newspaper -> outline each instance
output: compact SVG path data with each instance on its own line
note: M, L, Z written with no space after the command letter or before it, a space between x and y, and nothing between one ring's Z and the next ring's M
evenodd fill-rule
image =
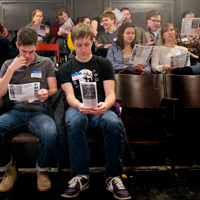
M182 54L176 55L171 57L170 60L170 66L174 67L175 68L179 67L181 68L187 66L188 60L190 57L190 53L188 52L184 54Z
M96 82L86 82L80 81L81 94L83 102L84 105L90 107L97 107L98 102L97 91Z
M113 13L115 14L116 18L115 24L116 26L121 22L123 21L126 15L119 10L117 9L115 9Z
M67 30L65 31L68 32L74 27L74 24L72 20L70 19L72 18L68 18L68 20L59 28L63 28Z
M200 19L200 18L183 18L182 20L181 35L197 35L196 30L198 27L199 29Z
M144 46L136 44L137 45L135 45L130 58L129 61L129 63L134 65L141 64L146 64L151 58L155 49L155 46Z
M34 101L39 99L38 98L34 96L39 93L40 87L40 82L33 82L35 83L21 84L8 84L8 86L9 96L10 100L24 101L28 100L29 104L30 103Z
M37 24L33 24L33 28L34 28L38 35L43 36L47 35L46 34L46 31L45 30L46 26L45 25Z
M158 29L157 33L156 31L156 36L154 40L155 46L161 46L161 29Z

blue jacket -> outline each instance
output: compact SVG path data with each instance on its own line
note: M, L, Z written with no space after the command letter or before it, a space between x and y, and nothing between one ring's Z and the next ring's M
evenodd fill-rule
M113 66L114 71L117 72L118 72L123 69L127 67L127 65L123 64L123 52L121 48L115 44L112 44L109 48L107 54L107 56L106 56L111 62ZM147 71L147 73L150 73L151 71L150 63L148 63L144 66L144 69L148 70Z

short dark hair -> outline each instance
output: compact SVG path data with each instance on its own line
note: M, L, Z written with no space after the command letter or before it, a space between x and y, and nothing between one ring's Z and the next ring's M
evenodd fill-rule
M151 19L151 17L154 17L160 15L162 17L161 13L157 10L152 10L147 13L146 21L147 23L147 20Z
M72 28L71 35L72 42L74 42L76 38L77 39L86 37L90 37L90 40L93 41L93 37L94 37L93 31L91 27L85 24L81 23L78 24Z
M80 16L82 17L78 17L76 20L77 24L79 23L83 23L84 22L86 18L89 18L86 16Z
M129 8L125 7L121 8L123 9L120 9L121 13L123 10L128 10L130 12Z
M68 13L61 8L57 8L54 13L55 17L58 18L58 17L63 15L63 13Z
M20 29L17 34L17 42L19 46L33 45L37 46L37 42L38 36L36 31L32 28L31 28L24 27Z
M135 29L135 27L132 23L128 22L127 23L123 23L119 28L118 30L118 34L116 44L118 46L122 49L124 49L125 46L124 43L123 35L126 29L130 27ZM133 42L131 44L132 49L136 43L136 35L135 38Z

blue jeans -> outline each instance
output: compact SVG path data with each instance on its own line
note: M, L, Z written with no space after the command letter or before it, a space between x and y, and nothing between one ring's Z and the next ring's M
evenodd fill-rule
M115 113L109 110L104 114L99 116L95 116L90 114L84 116L79 110L75 109L77 108L69 107L65 114L65 124L67 131L70 161L71 172L71 176L73 177L79 174L90 175L89 166L89 157L87 141L87 137L86 133L89 126L93 130L95 130L95 134L103 134L105 147L105 178L117 176L121 175L123 171L123 166L122 161L124 140L123 137L123 127L120 121Z
M12 157L8 151L7 146L5 142L5 138L16 135L18 133L22 132L27 129L34 135L39 138L39 148L40 154L36 166L38 171L49 171L51 164L51 158L56 146L57 138L57 128L55 123L53 119L49 116L41 112L35 110L25 109L13 109L0 116L0 171L6 171L9 165L12 161Z
M192 70L194 75L200 75L200 64L195 65L191 66Z

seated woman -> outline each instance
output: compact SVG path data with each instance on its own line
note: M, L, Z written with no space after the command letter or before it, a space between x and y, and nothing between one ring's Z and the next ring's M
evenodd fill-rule
M72 42L71 37L71 32L68 36L67 43L68 49L69 47L70 52L69 56L73 55L74 57L76 54L75 50L74 52L75 49ZM85 16L80 16L82 17L78 17L76 21L78 25L80 23L81 23L85 24L89 26L91 26L90 21L90 19L89 18ZM96 52L95 42L93 42L92 49L91 48L92 54L93 54L97 53Z
M190 57L191 63L192 65L196 64L196 59L197 61L200 57L200 37L199 28L197 28L196 33L197 31L197 35L181 35L181 30L177 29L175 44L179 46L183 46L187 48L191 55ZM193 8L188 8L182 12L182 18L195 18L197 13L196 10L192 9Z
M188 67L178 68L173 68L170 64L170 63L171 56L179 55L180 54L184 54L188 52L187 48L180 46L175 45L175 39L176 35L174 25L170 23L168 23L162 27L161 32L161 38L162 46L156 46L151 61L151 66L153 71L156 72L163 72L165 71L169 73L188 74L200 74L200 65L195 65L190 67L190 59L188 59L188 61L186 65Z
M43 11L40 9L35 9L32 13L32 19L31 23L26 26L26 27L31 28L33 28L33 25L36 24L42 25L43 15ZM42 36L38 35L38 44L47 44L49 41L51 36L50 33L50 27L47 25L45 25L45 31L46 35L44 36Z
M142 70L148 72L146 73L150 73L151 72L151 68L149 63L145 65L141 64L134 66L133 65L128 63L129 60L133 49L136 42L135 33L135 28L133 24L128 22L123 24L122 25L119 29L118 34L118 36L116 42L110 46L107 53L107 57L111 62L113 66L115 73L117 73L126 68L129 66L130 75L131 74L133 74L136 69L140 71Z

